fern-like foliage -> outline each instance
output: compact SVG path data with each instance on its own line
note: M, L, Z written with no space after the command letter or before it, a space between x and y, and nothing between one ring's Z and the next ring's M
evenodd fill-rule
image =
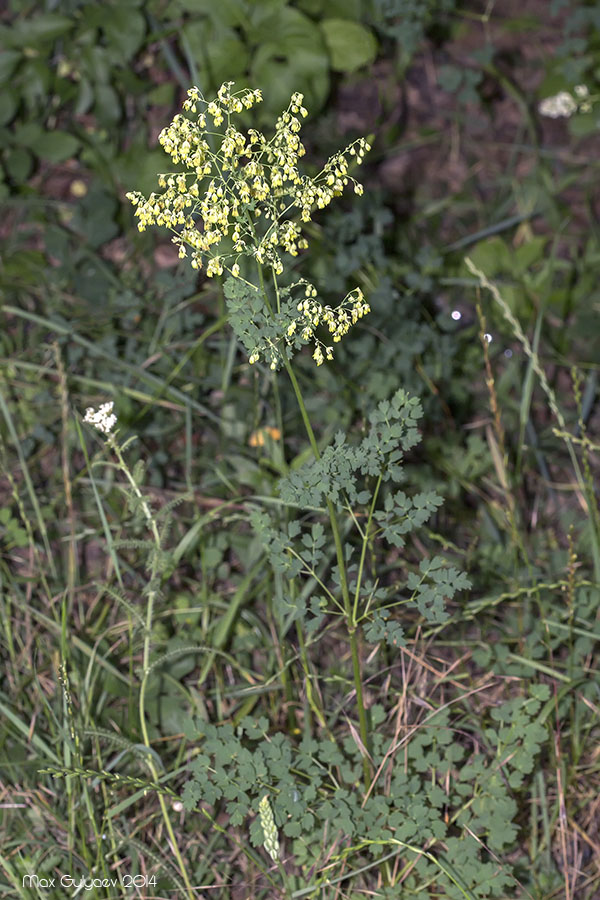
M513 881L509 871L498 866L485 847L496 854L510 850L516 843L519 793L533 769L546 730L539 719L541 703L550 695L546 685L533 686L530 697L516 698L492 710L486 734L487 748L464 740L465 726L461 722L460 733L447 708L433 713L412 734L402 751L378 729L373 735L373 760L376 768L386 759L389 772L365 798L360 791L361 751L350 735L333 740L305 737L296 745L285 733L268 734L268 718L244 718L236 728L230 724L215 726L198 718L188 724L187 738L200 742L200 751L191 764L191 777L182 793L185 807L192 811L201 804L228 815L228 827L249 827L251 840L256 848L263 844L264 836L258 816L248 823L248 816L267 794L289 865L318 873L331 845L354 847L376 859L393 840L432 849L439 866L426 857L418 857L412 874L404 884L405 891L428 882L452 900L465 897L446 872L459 872L459 881L476 899L505 897ZM370 712L375 725L385 718L384 707L376 706ZM407 861L414 862L415 854L406 850ZM361 843L366 834L370 842Z
M262 358L270 363L270 369L275 370L281 368L284 358L291 359L293 352L311 344L315 347L313 357L318 365L333 358L333 348L324 344L316 335L315 330L319 325L326 326L334 342L339 342L353 324L369 312L370 308L364 301L363 295L359 288L349 293L337 307L324 306L318 301L316 289L303 278L288 287L277 286L277 309L272 309L265 291L238 277L226 279L223 288L231 327L248 354L250 364Z
M390 491L385 485L404 481L403 456L421 440L416 426L423 412L419 400L401 389L389 400L380 402L370 416L367 434L359 441L352 442L348 435L341 431L319 457L306 462L279 481L280 496L286 505L303 509L312 516L279 525L271 513L259 508L251 510L250 521L262 542L273 570L289 578L302 575L315 578L324 565L327 541L323 525L314 519L327 502L354 513L354 521L372 519L369 533L361 537L373 546L382 542L394 548L404 549L407 536L423 525L442 506L442 498L433 491L421 492L411 497L403 490ZM391 616L391 607L405 605L416 607L421 615L432 624L441 624L447 616L444 603L471 585L466 575L446 563L443 557L421 560L418 571L409 571L402 591L397 584L388 590L371 584L350 567L347 574L351 594L359 598L359 622L368 641L375 643L384 640L392 647L404 644L404 629ZM319 627L325 616L337 610L322 595L296 607L296 617L305 619L306 627L312 631ZM341 588L337 566L330 572L332 601ZM380 504L371 509L375 484L383 488L376 498ZM346 560L348 564L356 549L349 541L346 546Z
M281 498L287 503L299 506L320 506L326 498L338 505L342 505L342 498L351 504L367 504L371 494L364 489L360 491L359 477L373 476L398 482L402 476L401 464L403 453L416 445L419 440L417 423L423 412L418 398L409 396L404 390L399 389L390 401L382 401L370 415L370 427L367 435L356 445L351 445L345 432L338 432L332 445L326 448L319 459L310 460L280 481Z

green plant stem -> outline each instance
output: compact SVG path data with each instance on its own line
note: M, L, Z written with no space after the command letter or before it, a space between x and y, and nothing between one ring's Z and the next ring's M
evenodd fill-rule
M303 672L305 681L307 702L305 715L307 720L307 725L308 733L310 733L311 717L311 711L316 716L322 728L328 731L328 727L320 697L317 692L313 691L311 675L305 638L300 622L296 621L296 632L298 640L300 662Z
M272 381L275 403L277 425L280 435L279 439L282 443L283 449L283 420L280 396L276 373L272 373L273 377ZM288 679L286 663L286 647L285 643L282 639L280 642L282 658L282 683L287 702L291 700L291 685ZM273 314L272 310L264 282L264 278L261 265L257 261L257 269L261 290L270 313ZM256 239L256 233L251 219L247 217L248 222L253 234ZM277 291L277 311L280 312L280 299ZM284 468L286 471L285 455L282 449L282 456ZM307 691L311 691L311 687L307 679ZM286 511L286 523L287 521L287 509Z
M288 875L279 857L276 861L277 866L283 882L286 899L287 898L291 899L293 895L292 888Z
M363 694L357 633L349 590L339 526L335 509L331 500L327 498L327 507L336 551L344 609L348 631L352 662L353 676L356 694L360 734L366 753L370 753L370 740L368 723ZM292 385L312 450L316 460L320 459L320 453L314 432L312 428L298 381L289 360L283 355L284 364ZM371 771L368 756L363 754L363 769L365 789L369 789L371 777ZM274 271L272 276L277 290L277 284Z
M369 761L370 747L370 735L362 685L359 648L357 631L349 589L340 531L335 509L331 500L327 498L327 507L336 551L344 609L349 639L356 696L360 736L363 746L363 771L365 790L369 788L371 780L371 769ZM318 461L320 453L316 439L306 408L300 387L288 357L283 352L284 365L290 379L313 454ZM261 266L257 263L257 268L260 286L268 309L272 310L265 284ZM271 268L277 308L280 311L280 294L275 270Z
M145 699L146 687L149 673L150 643L153 619L154 602L158 591L153 589L148 592L143 650L142 675L139 698L139 719L143 742L146 747L151 750L145 715ZM123 457L121 449L112 435L109 439L109 444L114 451L119 461L120 467L126 476L132 490L140 502L149 528L150 528L157 551L161 550L161 541L156 522L149 507ZM169 815L167 804L163 795L158 793L158 798L166 830L184 882L190 898L194 898L194 891L188 876L186 867L180 852ZM158 782L159 776L150 752L147 760L154 782ZM157 560L156 555L151 565L150 584L154 583L157 576Z
M382 480L382 475L380 474L374 491L370 508L367 523L364 532L358 571L357 578L357 583L354 600L353 617L355 623L357 620L357 616L358 606L366 553L368 547L370 530L378 496Z

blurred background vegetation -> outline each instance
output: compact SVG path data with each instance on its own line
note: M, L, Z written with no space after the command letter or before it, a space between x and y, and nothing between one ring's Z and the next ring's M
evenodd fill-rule
M120 647L106 631L121 614L104 587L116 573L133 597L144 582L133 553L105 548L131 532L111 467L93 480L71 414L113 398L123 435L138 435L129 458L146 462L146 482L159 502L192 492L196 500L181 507L174 530L175 555L154 637L168 651L190 641L211 643L234 592L260 556L240 505L245 495L272 496L282 460L263 429L275 426L266 398L268 379L252 378L225 321L221 289L180 261L166 231L136 232L126 190L152 191L166 158L156 141L193 84L210 97L224 80L262 90L264 99L251 122L266 128L297 90L305 94L307 167L316 173L330 152L364 134L374 143L364 168L365 197L344 197L310 224L311 248L297 263L331 304L359 283L374 311L325 367L302 359L299 374L310 387L310 413L324 436L362 421L374 404L402 386L422 397L424 441L406 465L412 487L436 489L446 501L406 564L441 546L470 576L474 589L452 609L452 624L434 643L440 659L467 651L466 677L479 670L506 679L548 678L559 690L567 678L578 694L564 694L537 799L545 808L540 853L522 877L536 897L558 896L570 871L582 898L598 897L598 824L585 819L598 768L589 709L597 716L600 681L591 661L597 626L600 524L597 511L598 373L600 362L599 215L600 105L566 119L547 120L537 110L541 99L584 83L594 97L600 84L600 8L584 0L115 0L7 0L0 13L0 293L0 446L4 476L0 484L0 584L4 638L0 778L24 809L0 812L8 859L27 825L41 840L51 815L36 771L64 738L63 699L55 671L68 649L78 722L139 740L133 721L133 688ZM224 662L199 681L194 657L175 660L149 702L153 732L173 771L185 756L176 745L190 711L203 712L205 687L223 718L230 713ZM250 602L227 628L228 646L249 657L269 640L268 617ZM533 361L506 315L464 265L465 254L492 280L533 347ZM288 454L292 460L304 445L292 397L281 385ZM573 841L591 835L575 857L552 831L566 796ZM538 358L572 441L564 436L535 369ZM72 850L70 812L54 807L55 827ZM135 825L123 823L135 855ZM579 766L593 767L582 791ZM51 872L49 848L41 854Z

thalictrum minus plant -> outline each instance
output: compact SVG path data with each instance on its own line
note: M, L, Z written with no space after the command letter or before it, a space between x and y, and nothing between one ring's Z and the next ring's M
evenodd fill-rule
M301 117L307 116L302 94L294 93L287 108L277 120L270 140L254 128L243 134L233 123L233 118L263 99L259 90L243 90L232 94L233 81L222 84L215 99L207 102L198 88L190 88L183 110L197 117L193 120L179 113L158 139L175 164L186 168L159 175L160 192L146 198L134 190L126 195L135 206L140 232L154 224L170 228L182 259L190 254L193 268L205 267L208 277L229 272L233 279L244 282L240 291L229 281L224 290L231 303L231 324L247 351L251 365L263 358L273 371L283 365L288 372L315 459L321 455L295 373L290 363L294 350L313 342L313 357L318 366L333 357L333 345L324 343L315 333L319 324L327 326L333 343L339 342L353 324L370 311L360 288L355 288L336 309L318 302L316 288L303 278L284 288L277 279L284 271L282 252L294 257L309 245L300 224L311 220L314 208L323 209L351 183L359 196L364 189L349 172L352 159L359 166L371 145L362 137L329 158L316 177L300 173L299 161L306 151L299 137ZM337 558L343 604L348 626L361 735L365 749L369 746L367 717L364 705L358 647L339 524L332 500L326 499ZM240 261L245 256L256 261L257 283L241 277ZM270 270L272 285L271 297L264 282L263 266ZM364 758L365 785L370 781L367 754ZM215 152L210 148L215 139L221 143Z
M403 480L402 456L419 442L416 424L422 413L419 401L401 389L371 412L362 441L353 443L340 431L333 445L320 450L293 364L295 352L310 344L317 367L332 359L334 347L370 309L358 286L334 308L320 301L315 285L302 277L291 280L286 262L309 246L302 225L351 185L359 196L363 189L350 172L352 163L360 164L370 144L362 137L332 156L315 177L302 173L298 164L305 151L299 136L304 109L302 94L294 94L269 139L256 129L239 130L233 120L262 100L259 90L232 92L233 82L227 82L210 102L195 88L190 88L183 110L158 138L178 169L159 175L159 191L146 198L137 192L129 192L141 232L151 224L170 228L180 256L210 277L229 272L224 287L230 325L245 350L249 365L266 364L270 370L286 369L308 437L314 459L292 469L285 462L278 492L285 508L310 510L303 522L286 518L284 531L268 512L250 502L248 520L261 540L277 579L288 578L289 598L286 628L295 621L308 702L323 729L328 720L311 690L306 640L300 622L308 632L314 632L326 616L341 616L351 660L359 729L349 726L360 755L366 803L379 776L373 764L382 743L370 728L363 689L359 640L361 630L368 641L397 647L404 642L402 626L389 618L393 608L410 603L433 624L444 621L444 601L470 582L440 557L422 561L418 572L410 571L404 596L395 584L383 587L370 577L367 553L377 539L399 549L405 547L405 536L429 518L443 501L432 491L409 497L402 491L390 492L387 484ZM259 807L262 844L279 868L288 892L289 885L280 854L277 824L271 804L287 803L258 761L265 781L253 779L254 788L262 791ZM226 730L214 736L210 724L197 725L205 743L184 793L185 808L194 809L200 797L217 799L220 789L212 785L211 747L225 738ZM303 532L309 517L326 507L336 562L332 567L324 558L325 534L320 520ZM310 596L310 613L295 584L301 574L323 591L322 597ZM236 773L237 758L246 759L233 742L223 754L232 761L230 777L239 787L248 772ZM357 562L348 535L357 532L360 551ZM282 415L278 408L278 439L282 439ZM236 807L231 819L238 824L241 810ZM280 403L274 380L274 402ZM314 821L307 813L303 827ZM342 528L340 513L346 514Z

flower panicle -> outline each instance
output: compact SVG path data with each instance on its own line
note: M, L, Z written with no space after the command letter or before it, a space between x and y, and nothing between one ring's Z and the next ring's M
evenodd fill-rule
M225 267L238 264L239 255L252 256L259 264L272 266L277 275L284 271L280 252L295 256L309 245L302 233L302 224L310 221L314 209L323 209L351 183L357 194L362 194L363 187L349 172L352 163L360 165L371 145L362 137L331 157L318 175L312 178L300 172L299 161L306 151L299 137L301 120L308 115L301 92L293 93L286 110L277 118L273 136L268 140L262 132L252 128L243 133L232 123L232 117L250 109L263 98L259 89L232 90L235 82L224 82L213 100L206 100L197 86L190 88L182 110L159 135L159 142L174 164L185 167L183 171L159 174L158 181L159 190L146 197L136 190L126 194L135 209L138 230L143 231L154 225L170 228L181 259L189 256L193 269L204 269L208 277L221 275ZM232 253L224 254L218 246L227 237L233 242ZM222 138L218 150L211 149L211 135ZM258 231L251 220L261 219L266 225ZM223 132L209 132L209 120L215 129L224 124Z
M371 311L362 291L359 287L350 292L336 308L322 304L317 298L317 291L313 285L304 281L297 283L305 286L304 296L282 324L283 344L290 346L314 344L313 358L318 366L334 358L333 346L325 344L317 335L317 328L322 327L326 328L333 343L339 343L348 332L352 326ZM283 351L269 342L254 348L249 358L249 363L253 364L259 361L262 356L274 371L283 361Z
M371 144L361 137L331 156L316 177L300 173L299 161L306 151L300 139L301 122L308 114L302 93L294 92L287 107L277 119L271 139L253 127L243 133L232 119L263 100L260 90L233 90L234 82L224 82L213 100L206 100L197 86L190 88L182 110L161 133L158 141L180 171L162 173L158 177L159 190L146 197L134 190L127 194L135 209L140 232L153 224L171 229L180 259L189 257L192 268L203 270L207 277L221 276L226 269L233 278L241 278L240 257L249 256L260 266L269 266L276 277L284 272L283 253L295 258L309 246L302 226L311 219L314 210L325 208L351 184L360 196L364 187L350 174L353 167L362 163ZM272 370L279 368L289 347L312 343L313 358L318 366L333 358L333 348L314 333L319 326L328 330L331 344L338 343L355 323L370 311L359 288L349 294L336 309L318 302L315 288L307 285L304 299L280 321L281 338L265 337L249 353L251 365L263 358ZM223 126L220 132L207 130L211 119L213 129ZM212 149L214 138L222 141L217 149Z

